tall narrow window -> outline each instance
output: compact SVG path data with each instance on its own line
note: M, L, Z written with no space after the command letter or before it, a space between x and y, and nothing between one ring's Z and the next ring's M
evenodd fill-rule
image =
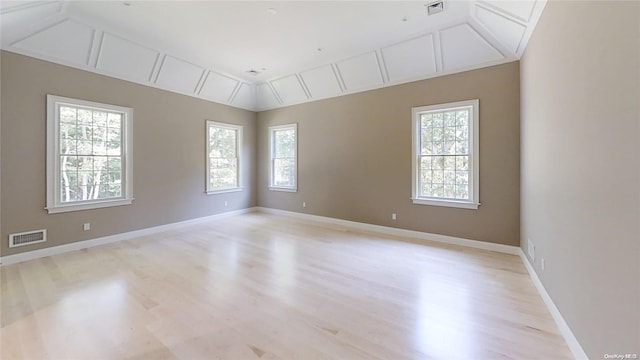
M207 185L206 192L210 194L226 192L241 191L240 180L240 173L242 130L241 126L216 122L212 121L207 121Z
M54 213L130 204L133 200L132 185L132 120L133 110L130 108L74 99L51 95L47 95L47 209L49 213Z
M297 191L297 124L288 124L290 125L273 126L269 128L270 138L270 152L271 156L270 173L270 189L284 191Z
M478 99L466 101L437 105L413 108L413 177L412 196L414 204L446 206L477 209L479 204L479 168Z

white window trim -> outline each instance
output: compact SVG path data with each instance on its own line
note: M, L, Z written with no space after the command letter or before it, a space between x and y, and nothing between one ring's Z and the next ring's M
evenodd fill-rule
M412 108L412 198L413 204L422 205L428 205L472 209L478 209L480 204L479 199L479 103L478 99L469 100L442 104L418 107ZM470 201L465 201L450 199L446 199L419 197L419 174L417 170L419 165L420 157L420 136L421 136L419 115L426 112L450 109L471 106L470 114L471 118L469 130L471 135L469 148L473 150L469 153L469 166L470 178L472 182L469 187L470 195Z
M244 191L244 189L241 185L241 173L242 175L241 167L243 163L242 148L243 130L243 126L239 125L218 122L211 120L207 120L206 123L205 139L206 145L206 154L205 158L206 162L205 166L206 170L206 186L205 193L209 195ZM211 127L217 127L237 131L236 148L236 152L238 161L236 178L237 180L237 186L223 188L213 189L210 188L211 181L210 162L209 155L211 151L211 148L209 140L209 131Z
M131 204L134 199L133 194L133 108L124 107L58 96L47 94L47 162L46 166L47 192L47 203L45 209L51 214L109 207L127 205ZM122 197L114 199L80 201L67 204L60 203L60 192L58 187L60 183L59 145L59 109L58 104L67 104L71 106L79 106L121 112L124 116L124 128L123 155L124 169Z
M269 126L269 152L270 156L269 173L269 183L268 190L287 192L297 192L298 186L298 140L297 123L289 124L273 126ZM277 186L273 185L274 167L274 153L275 149L274 142L274 136L276 131L281 130L286 130L289 129L293 129L295 133L295 186Z

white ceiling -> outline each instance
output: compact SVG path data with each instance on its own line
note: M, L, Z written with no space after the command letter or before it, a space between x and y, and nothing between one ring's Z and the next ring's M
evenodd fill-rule
M426 6L432 1L129 1L4 1L0 2L1 47L5 50L184 94L251 110L263 110L352 93L512 61L519 59L547 0L496 1L492 0L464 1L444 0L444 12L427 17ZM258 75L249 74L247 70L258 70Z

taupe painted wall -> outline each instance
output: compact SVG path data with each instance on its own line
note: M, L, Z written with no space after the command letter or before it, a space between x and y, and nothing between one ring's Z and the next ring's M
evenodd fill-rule
M519 246L519 64L514 62L507 64L330 99L262 112L258 113L258 202L261 206L375 224ZM411 199L411 107L480 98L480 209L474 210L418 205L413 205ZM272 125L298 122L299 147L298 192L290 193L268 190L269 162L268 127ZM395 212L399 218L393 222L390 215ZM304 200L306 208L301 207Z
M522 248L526 250L526 239L531 239L536 245L535 268L545 287L589 357L600 360L607 354L640 354L640 107L640 2L577 2L551 1L547 5L521 62L522 142ZM545 271L541 271L540 260L543 256L546 261Z
M145 228L255 206L255 158L256 114L251 112L54 64L3 51L1 57L1 162L2 166L1 193L1 251L4 256L26 251ZM134 183L133 188L135 200L132 205L48 215L45 208L46 93L131 107L134 109ZM244 125L244 162L242 167L244 192L206 196L205 192L205 119ZM8 233L48 228L48 242L26 247L8 249ZM82 223L91 222L91 231L83 232Z

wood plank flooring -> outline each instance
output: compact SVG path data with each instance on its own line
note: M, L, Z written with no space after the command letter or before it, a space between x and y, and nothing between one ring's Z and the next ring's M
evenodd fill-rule
M0 358L7 359L480 359L568 359L572 356L518 256L438 244L419 244L384 236L354 232L332 226L262 213L252 213L102 246L1 267L1 303Z

